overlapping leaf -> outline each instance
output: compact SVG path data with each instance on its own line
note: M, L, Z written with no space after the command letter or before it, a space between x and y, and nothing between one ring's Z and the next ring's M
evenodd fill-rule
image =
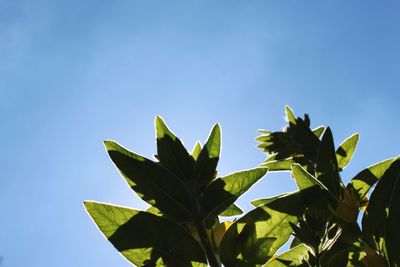
M348 186L353 188L358 194L360 200L365 196L373 185L381 179L384 174L394 161L399 159L399 157L391 158L380 162L371 166L370 166L359 173L353 178L351 180Z
M295 192L276 199L251 211L233 224L228 230L221 243L220 252L221 259L225 266L241 266L245 267L260 266L266 263L289 238L292 230L288 222L297 223L297 216L299 216L304 212L305 206L302 196L299 192Z
M172 172L178 177L184 181L192 179L193 173L194 164L194 160L189 154L179 139L170 131L161 117L157 116L155 122L157 141L157 157L162 165L167 169Z
M301 244L297 246L290 249L290 250L283 253L270 259L263 267L284 267L289 266L294 267L307 266L306 263L308 259L310 248L303 244Z
M219 214L233 204L237 199L239 197L248 190L251 186L265 175L268 169L266 168L256 168L254 169L248 170L234 173L224 177L216 179L213 183L209 185L204 195L202 203L203 209L203 213L205 214L205 218L211 218Z
M85 202L85 207L88 212L96 224L105 236L126 259L138 266L149 266L188 267L192 266L197 267L207 267L207 262L202 249L196 241L179 226L164 218L149 213L111 205L93 202Z
M129 185L140 197L151 205L156 207L162 212L178 219L184 220L192 216L191 208L191 197L184 183L174 174L159 164L127 150L115 142L111 141L105 141L106 149L112 160L123 176L127 181Z
M400 217L400 160L395 160L390 166L383 175L371 195L369 203L362 221L363 231L370 245L371 245L377 250L384 254L391 266L400 266L400 255L399 251L400 237L399 226L398 222Z

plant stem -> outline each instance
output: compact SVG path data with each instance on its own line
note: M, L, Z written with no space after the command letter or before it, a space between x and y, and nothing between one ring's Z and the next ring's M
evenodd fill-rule
M206 254L207 259L209 263L210 267L219 267L222 265L221 264L217 258L208 238L208 237L205 226L202 220L197 218L196 222L196 226L201 242Z

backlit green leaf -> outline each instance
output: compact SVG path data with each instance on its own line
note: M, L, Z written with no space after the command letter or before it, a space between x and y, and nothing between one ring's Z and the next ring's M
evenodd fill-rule
M214 216L218 215L228 208L232 204L256 182L263 177L266 173L268 169L266 168L256 168L248 170L237 172L221 178L216 179L207 189L204 195L202 203L203 208L206 218L211 218Z
M205 144L201 150L199 154L195 163L194 172L195 180L199 182L201 186L205 186L215 178L216 170L219 158L221 143L221 130L219 124L215 124L211 131L211 132Z
M201 267L207 267L207 262L202 249L197 242L178 225L166 219L149 213L111 205L94 202L85 202L84 204L87 211L103 234L126 259L138 266L158 266L181 267L188 267L192 266Z
M289 266L293 267L300 266L307 266L303 264L308 261L308 252L311 251L309 247L303 244L301 244L297 246L290 249L290 250L283 253L270 259L263 267L284 267Z
M294 114L292 109L288 106L286 106L285 109L286 117L289 123L296 124L296 118Z
M191 153L193 159L196 160L197 160L198 157L200 153L202 148L201 149L201 144L198 140L195 144Z
M112 160L130 186L140 197L151 205L159 209L162 213L167 214L177 219L184 220L191 217L191 211L190 196L185 185L178 177L160 165L139 155L133 153L127 150L115 142L111 141L105 141L105 147Z
M241 208L234 204L231 204L226 210L219 214L219 216L226 217L241 215L243 212L243 210Z
M289 238L292 230L288 222L297 223L297 216L301 216L305 209L305 205L302 196L298 191L284 196L257 208L251 211L234 223L228 230L221 243L220 252L221 260L225 266L244 266L249 267L256 266L260 266L266 263Z
M315 134L315 136L319 138L323 133L324 132L326 127L322 126L320 126L315 128L311 131Z
M353 134L353 135L346 139L339 147L336 152L336 156L338 164L339 169L342 169L347 166L351 159L355 151L359 138L359 134Z
M194 164L194 160L190 156L185 148L179 139L170 131L165 123L161 117L157 116L155 120L156 133L157 139L157 156L163 166L172 172L184 181L192 178Z
M348 186L351 186L358 194L360 200L366 195L371 187L379 180L394 161L399 159L399 157L391 158L380 162L371 166L370 166L359 173L351 180Z

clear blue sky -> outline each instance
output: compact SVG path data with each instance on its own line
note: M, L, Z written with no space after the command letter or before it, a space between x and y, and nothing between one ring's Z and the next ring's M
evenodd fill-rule
M256 147L255 137L259 128L278 130L284 125L284 106L289 103L298 115L308 111L313 125L326 124L332 127L337 144L354 132L361 132L361 140L354 159L345 173L345 181L362 168L383 159L400 154L399 124L400 106L400 3L396 1L321 0L187 1L142 1L136 0L100 1L0 0L0 135L2 142L0 157L0 253L5 267L110 267L130 266L103 237L86 214L82 205L83 200L90 199L139 208L145 207L127 186L106 155L102 143L103 139L114 139L134 151L149 157L156 152L153 125L154 117L159 113L190 149L197 139L204 141L213 122L222 123L223 145L219 169L220 174L257 166L266 158ZM270 196L293 189L293 183L287 174L270 174L238 202L249 211L249 200L263 196Z

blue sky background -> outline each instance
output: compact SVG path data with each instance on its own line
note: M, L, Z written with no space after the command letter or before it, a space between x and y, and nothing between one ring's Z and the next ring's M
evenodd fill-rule
M0 253L5 267L87 267L130 266L103 237L86 214L82 205L83 200L90 199L139 208L145 207L127 186L105 153L102 143L103 139L114 139L134 151L151 158L156 151L153 124L154 117L159 113L190 149L197 139L204 141L213 123L220 122L223 132L223 146L219 169L221 175L259 165L266 157L256 147L257 128L280 130L284 124L284 106L289 103L297 115L309 112L313 126L323 124L332 126L337 145L353 132L361 132L361 139L355 157L344 174L345 181L363 168L380 160L400 154L399 128L400 46L400 1L287 0L219 1L141 1L137 0L101 1L0 0L0 137L2 141L0 157ZM288 174L270 174L238 202L244 209L250 210L249 201L259 197L271 196L295 188Z

